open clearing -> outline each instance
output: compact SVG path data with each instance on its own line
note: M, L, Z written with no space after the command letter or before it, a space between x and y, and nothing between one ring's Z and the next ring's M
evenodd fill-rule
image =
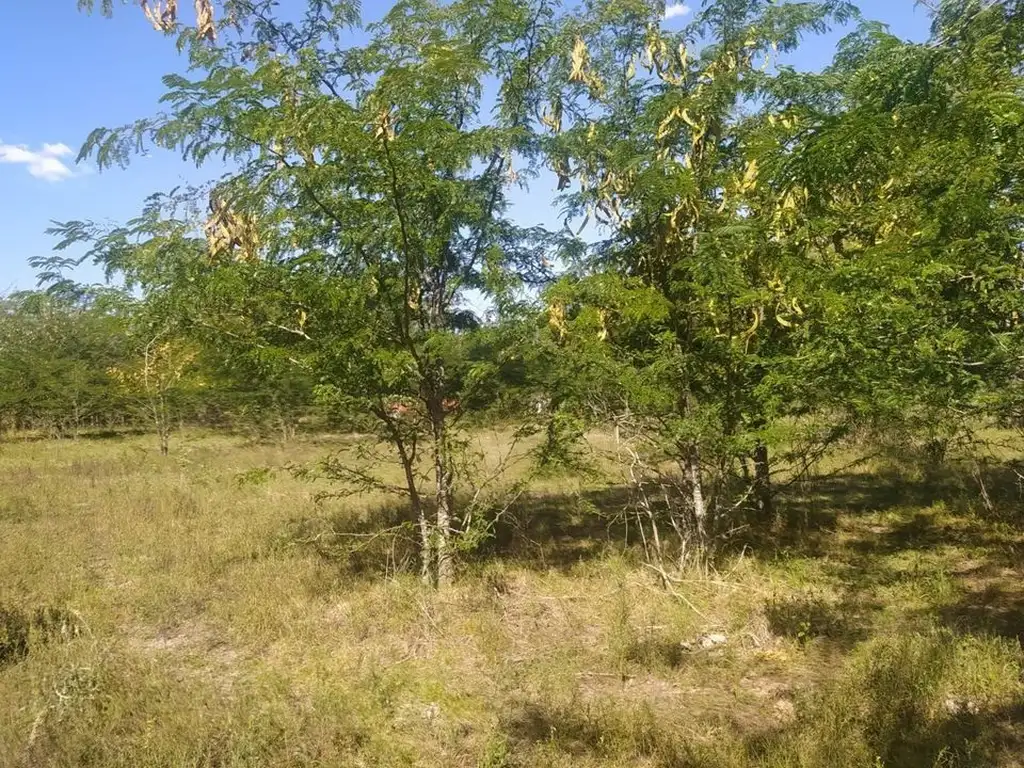
M316 458L337 444L307 438L283 447L245 445L231 438L196 436L162 459L149 438L5 444L0 452L0 619L0 764L14 766L342 765L347 766L1024 766L1024 563L1018 488L994 475L989 487L1002 514L984 514L974 483L951 468L938 483L872 467L785 492L773 535L725 556L714 576L664 587L601 513L620 506L615 487L551 481L522 502L495 540L465 565L457 587L430 591L403 569L401 540L342 535L372 531L393 509L374 497L316 500L317 487L279 471L264 477L258 470ZM341 544L368 541L360 552ZM30 624L21 637L15 617Z

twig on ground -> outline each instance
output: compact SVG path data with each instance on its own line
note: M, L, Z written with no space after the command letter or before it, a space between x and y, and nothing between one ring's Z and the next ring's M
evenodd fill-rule
M684 603L695 613L703 619L710 621L709 617L701 611L687 598L672 587L672 583L670 578L663 569L654 565L649 563L644 563L645 567L649 568L659 575L662 579L665 590ZM649 585L643 585L649 587Z

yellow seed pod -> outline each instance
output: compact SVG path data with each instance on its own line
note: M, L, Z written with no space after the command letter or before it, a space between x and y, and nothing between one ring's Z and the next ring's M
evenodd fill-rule
M747 163L740 186L740 191L748 191L756 188L758 172L758 164L756 159L753 159Z
M392 119L391 110L388 108L382 108L378 114L375 123L375 129L374 138L389 141L393 140L395 136Z
M571 59L571 70L569 78L570 82L586 82L587 79L585 71L589 56L588 50L585 43L581 37L577 37L574 43Z
M550 112L546 108L543 112L540 119L543 124L556 134L561 132L562 128L562 104L560 98L552 100Z
M754 309L752 312L753 319L752 320L751 326L741 333L741 337L748 339L754 335L760 326L761 318L761 313L758 309Z
M561 302L555 301L550 304L548 308L549 324L557 333L560 339L565 337L568 331L565 319L565 310L564 306Z
M216 29L214 21L213 8L211 0L195 0L196 24L196 32L199 38L210 42L214 42L216 38Z
M156 30L162 32L172 32L177 22L177 0L154 0L154 6L150 7L149 0L141 0L140 4L144 14Z
M661 140L667 136L671 131L672 122L679 116L678 108L675 108L661 121L656 132L656 140Z

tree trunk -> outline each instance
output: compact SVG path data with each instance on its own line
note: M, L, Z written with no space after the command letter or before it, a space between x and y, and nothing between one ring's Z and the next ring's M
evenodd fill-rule
M453 474L443 397L432 397L428 405L433 437L436 515L435 538L434 542L437 567L437 582L439 587L450 586L454 581L455 569L454 554L452 550L452 521L454 514L453 485Z
M396 422L389 418L385 410L381 409L376 413L383 421L397 449L404 473L411 509L416 519L420 534L421 543L420 560L420 573L422 582L428 586L436 586L436 577L433 535L421 498L415 475L416 448L414 443L409 448Z
M740 454L739 459L740 467L744 482L748 484L751 482L751 476L747 456Z
M437 499L437 540L436 544L437 560L437 582L439 587L450 586L454 581L455 566L452 549L452 540L451 521L453 513L453 504L450 491L439 488ZM443 482L448 483L446 475ZM439 468L438 472L447 472Z
M434 586L436 582L434 545L431 527L423 506L416 483L412 463L414 459L405 452L404 444L400 444L399 448L410 498L410 503L419 528L421 541L421 557L420 572L422 582L428 586Z
M754 449L753 458L755 472L754 481L754 494L762 522L770 522L774 514L770 470L769 452L767 445L759 441Z
M160 394L155 399L152 404L152 410L156 427L158 434L160 455L165 456L169 454L169 441L171 429L170 420L170 416L165 398Z
M686 458L686 469L691 488L691 498L693 510L695 541L699 556L702 561L707 554L709 544L707 532L707 513L702 481L700 457L698 448L693 445Z

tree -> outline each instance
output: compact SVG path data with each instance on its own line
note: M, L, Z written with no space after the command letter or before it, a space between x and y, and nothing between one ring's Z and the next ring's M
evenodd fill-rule
M192 44L189 61L200 79L167 76L169 113L119 130L96 130L81 152L108 168L147 143L175 149L199 164L214 156L229 157L237 170L209 188L210 214L205 226L206 254L196 252L197 221L176 208L187 193L156 199L144 219L106 234L72 221L61 230L68 241L92 240L90 256L121 272L142 277L140 285L151 294L160 291L167 301L196 300L193 323L228 341L282 351L317 378L322 396L372 416L398 456L421 532L424 579L448 583L454 575L454 539L459 532L457 407L475 381L465 350L467 334L478 322L462 303L471 289L494 297L499 306L512 299L519 283L542 275L543 238L515 226L506 214L506 190L517 179L514 162L528 165L535 149L529 118L540 73L549 58L552 10L546 0L436 3L414 0L398 3L361 48L340 48L338 27L354 21L353 3L317 0L298 23L275 17L272 2L237 3L235 25L218 46ZM179 270L162 268L153 256L179 243ZM430 474L432 517L422 496L422 463ZM340 474L382 486L365 472Z
M175 422L175 402L182 391L188 387L198 352L185 342L168 336L166 329L143 332L136 341L135 359L111 369L110 374L120 385L130 402L138 403L157 433L161 455L168 455L170 438Z
M178 24L179 0L140 0L139 4L145 16L157 30L165 32L174 31ZM194 0L195 18L195 33L199 38L212 41L216 36L216 27L214 17L214 3L210 0ZM100 0L99 5L100 11L106 16L112 15L115 4L114 0ZM78 0L78 10L92 11L97 5L96 0ZM247 3L239 3L234 0L226 0L227 11L233 10L236 5L244 9ZM124 4L130 0L122 0Z
M843 41L833 65L821 75L802 78L800 98L794 98L792 75L773 96L791 102L791 123L774 127L787 151L776 153L772 173L781 187L799 191L786 223L785 241L794 252L811 254L819 262L818 307L803 323L803 354L784 371L790 381L828 382L819 403L848 412L850 418L891 434L900 432L940 448L956 436L968 436L1011 401L1021 361L1022 209L1021 171L1024 154L1019 127L1024 119L1021 72L1024 12L1019 4L953 0L936 7L931 40L923 44L901 41L876 25L864 25Z
M562 76L550 90L544 119L551 131L546 150L566 196L568 216L596 220L608 237L593 246L574 272L548 295L552 330L569 352L590 360L603 413L629 435L624 440L628 463L647 510L654 490L678 539L676 554L704 559L723 515L754 491L766 518L770 512L767 442L799 405L783 403L764 385L781 360L798 355L806 264L792 257L777 237L778 223L795 203L792 190L766 188L759 172L765 157L780 150L757 131L763 121L787 119L762 100L780 76L774 57L797 47L802 35L853 17L853 7L839 2L776 4L759 0L722 0L706 4L684 31L672 34L660 28L660 8L645 2L592 2L586 15L564 29ZM736 500L725 500L737 463L755 455L755 478Z

